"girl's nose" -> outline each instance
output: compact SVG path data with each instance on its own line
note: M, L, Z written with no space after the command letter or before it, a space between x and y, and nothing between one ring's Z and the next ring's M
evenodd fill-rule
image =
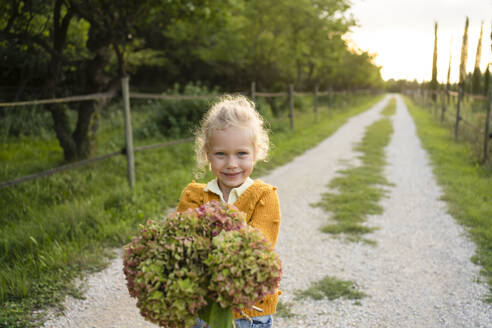
M235 157L234 156L230 156L228 159L227 163L227 167L236 167L237 165L237 161Z

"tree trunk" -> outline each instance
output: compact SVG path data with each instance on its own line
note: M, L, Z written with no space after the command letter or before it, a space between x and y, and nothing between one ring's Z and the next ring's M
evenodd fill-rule
M62 19L61 15L64 4L64 0L57 0L53 9L53 28L52 32L53 48L48 69L48 75L45 84L44 91L44 95L49 98L56 98L56 89L62 74L63 56L63 52L70 22L73 15L71 8L66 8L66 14ZM64 159L67 161L74 161L77 157L76 145L70 133L70 128L68 116L65 107L59 104L51 104L45 107L52 115L54 129L60 145L63 149L64 153Z
M64 151L64 157L66 161L74 161L88 158L92 155L94 147L94 137L97 130L96 117L96 108L101 105L105 101L86 101L78 103L77 112L77 120L75 128L72 133L70 127L67 112L65 107L60 105L53 105L49 107L53 119L55 131L60 144ZM93 57L85 63L85 81L84 94L88 94L100 92L107 88L109 84L109 78L105 75L104 70L109 61L108 53L111 42L110 36L99 28L98 24L91 24L89 32L89 38L87 42L87 47L92 53ZM77 10L77 8L70 7L62 22L59 22L61 6L62 0L57 0L57 5L55 5L55 24L53 43L57 53L62 54L68 30L68 21L72 14L72 10ZM48 93L51 97L55 97L55 88L59 81L59 77L62 73L62 65L61 56L52 56L50 66L50 79L46 85Z
M94 139L97 129L96 118L96 108L100 105L100 101L82 102L78 109L78 117L76 127L73 134L73 138L76 145L78 159L87 158L92 155L94 147ZM104 73L104 68L108 62L107 47L102 46L101 48L91 49L95 55L93 59L87 62L86 72L86 84L84 90L87 94L99 92L103 90L107 85L109 80ZM87 45L91 45L89 41Z
M92 119L94 112L94 106L92 101L90 102L85 102L81 104L78 110L78 116L76 128L73 134L73 140L76 146L76 155L78 159L82 159L90 157L92 153L92 149L91 136L89 132L91 127Z
M53 120L54 126L53 125L59 143L63 150L64 154L64 159L67 161L73 161L77 158L76 153L76 146L71 136L69 128L69 123L68 116L65 109L62 105L56 104L47 105L50 112Z

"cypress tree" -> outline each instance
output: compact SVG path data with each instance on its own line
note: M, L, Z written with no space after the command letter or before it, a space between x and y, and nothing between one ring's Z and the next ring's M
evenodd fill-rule
M477 46L476 56L474 70L472 80L472 92L475 94L480 94L481 92L481 81L482 75L480 69L481 53L482 43L483 27L483 23L482 21L481 27L480 34Z
M447 91L449 91L450 85L451 66L452 58L452 40L451 38L450 47L449 60L447 76L447 82L446 87L447 85Z
M466 66L468 47L468 35L469 19L470 18L466 17L465 27L462 44L461 53L460 63L459 78L459 83L463 88L466 78Z
M455 139L458 139L459 123L461 119L460 113L460 109L464 91L466 78L466 68L468 40L468 35L469 19L470 18L466 17L465 27L461 51L460 65L459 76L459 87L458 89L459 93L457 107L456 115L455 132Z
M435 37L434 44L433 58L432 71L432 77L430 85L431 90L435 92L437 89L438 84L437 79L437 36L438 24L439 23L435 22L434 27L434 33ZM432 95L432 98L435 102L436 98L436 94L434 92Z

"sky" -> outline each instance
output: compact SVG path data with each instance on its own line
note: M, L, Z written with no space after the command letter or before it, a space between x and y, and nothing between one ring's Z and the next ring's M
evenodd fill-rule
M353 47L376 55L375 62L378 66L382 66L381 73L384 80L392 79L402 79L422 81L430 81L432 72L432 61L434 45L434 22L438 21L438 59L437 66L439 82L446 82L451 49L451 81L456 82L458 77L461 49L466 17L469 16L467 72L473 72L481 23L483 22L482 54L480 68L483 73L489 62L492 66L491 41L492 9L492 0L352 0L352 7L350 12L358 24L346 37Z

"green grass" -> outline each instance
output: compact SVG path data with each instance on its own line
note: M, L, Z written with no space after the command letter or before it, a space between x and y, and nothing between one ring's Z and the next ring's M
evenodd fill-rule
M87 272L100 270L111 256L109 250L127 243L139 224L149 217L160 215L176 204L183 187L193 179L194 159L192 143L186 143L163 149L135 153L136 187L133 192L129 190L126 178L126 164L123 155L83 168L57 174L50 177L17 185L0 191L0 289L0 327L37 327L42 321L42 315L33 316L33 310L59 304L66 294L79 295L80 291L72 284L73 279ZM296 131L280 130L272 135L273 148L269 162L257 166L254 176L261 176L273 168L289 161L331 134L351 116L364 111L381 98L368 96L361 98L358 104L348 109L332 108L328 111L322 108L315 123L311 112L296 113ZM52 139L37 143L34 139L7 139L9 146L0 148L0 178L4 180L31 173L58 165L61 161L61 150ZM102 121L98 142L104 141L97 150L98 154L119 149L123 142L115 131L123 127L119 115ZM159 140L137 140L136 144L152 143ZM136 121L143 121L136 111L133 116Z
M330 218L336 222L321 227L322 232L333 234L342 234L350 241L362 241L374 244L369 240L362 239L362 235L373 231L377 228L368 227L361 224L366 221L368 215L382 214L383 209L379 204L380 199L388 193L381 186L390 184L384 176L383 171L386 163L384 149L389 142L393 131L391 122L388 116L395 114L396 102L394 97L383 110L382 114L387 117L377 121L367 128L366 133L361 142L356 146L355 150L363 154L359 157L362 163L359 167L351 167L341 171L339 176L333 179L328 185L332 192L323 193L321 201L312 205L320 207L331 214Z
M326 298L329 300L334 300L338 298L343 298L353 300L357 300L361 299L367 295L357 289L356 285L351 281L342 280L334 277L326 276L322 280L312 283L308 289L301 291L297 291L296 294L297 299L307 298L311 298L315 300L320 300Z
M425 149L429 152L433 167L433 171L439 184L443 190L443 199L447 203L449 213L459 222L466 227L471 237L477 246L476 253L473 257L474 262L481 265L483 274L489 285L490 289L487 300L492 303L492 167L479 165L475 160L473 146L466 142L455 142L452 130L442 126L424 109L405 99L409 110L417 126L417 132Z
M484 130L486 118L487 100L473 98L465 93L465 96L460 106L460 114L461 120L459 124L459 129L458 136L460 140L464 140L472 145L474 160L480 161L484 156L483 152L484 136ZM432 102L431 98L425 98L418 94L414 94L412 98L413 102L420 107L424 108L431 112L436 122L441 120L442 111L444 98L440 97L436 103ZM443 117L443 124L453 133L455 129L458 97L451 96L449 99L451 101L445 103L446 110ZM489 147L489 155L492 153Z
M291 309L292 308L292 304L290 303L284 303L281 301L279 301L277 305L275 316L286 318L291 318L295 316Z

